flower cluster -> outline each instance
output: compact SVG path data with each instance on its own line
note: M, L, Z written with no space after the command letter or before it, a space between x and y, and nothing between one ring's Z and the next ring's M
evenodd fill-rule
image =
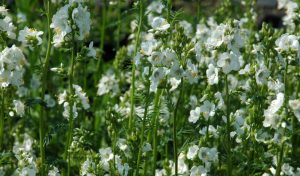
M42 3L33 0L20 3L16 1L5 1L7 7L16 8L9 11L4 6L0 7L0 175L59 176L79 175L84 176L125 176L150 175L157 176L260 175L265 176L300 175L300 85L299 2L292 0L278 0L275 8L272 12L282 15L282 25L267 24L268 20L260 24L261 10L257 10L261 2L248 0L238 1L224 0L216 4L217 10L206 3L162 1L127 1L49 0ZM196 5L196 8L185 8L186 3L189 7Z

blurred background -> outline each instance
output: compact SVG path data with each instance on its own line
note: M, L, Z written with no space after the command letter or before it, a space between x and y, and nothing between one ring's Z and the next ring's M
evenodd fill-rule
M130 23L137 18L136 14L136 10L134 5L137 0L88 0L89 5L93 22L91 33L91 38L94 42L94 46L98 48L101 44L101 39L104 40L104 44L101 48L101 58L107 61L113 59L117 50L122 46L128 44L128 38L131 33L130 28ZM255 13L251 14L255 20L256 27L260 28L263 22L267 23L276 28L283 28L282 19L285 13L284 10L277 9L277 0L172 0L172 8L174 12L181 12L179 19L182 20L186 20L195 26L201 20L206 20L211 16L217 16L218 12L223 3L230 2L230 8L235 10L228 10L228 16L234 19L238 19L244 16L246 8L253 8ZM24 27L21 22L26 20L33 23L29 26L38 28L38 26L42 26L44 22L42 20L44 15L43 10L44 4L47 0L3 0L11 13L18 14L17 21L19 21L18 27L20 28ZM64 2L69 0L51 0L53 3L53 13L55 13L56 9L64 4ZM104 24L104 39L101 38L100 33ZM160 0L163 4L167 4L167 0ZM120 31L116 30L118 25L121 25ZM121 16L116 15L119 9L121 13ZM149 4L154 0L145 0Z

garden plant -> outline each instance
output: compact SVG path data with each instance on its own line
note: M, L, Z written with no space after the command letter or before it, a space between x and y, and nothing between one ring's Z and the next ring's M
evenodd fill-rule
M0 13L0 176L172 176L226 176L300 176L300 0L278 0L273 10L280 16L278 26L264 20L258 21L265 9L260 7L256 0L220 0L210 6L207 0L130 0L1 0Z

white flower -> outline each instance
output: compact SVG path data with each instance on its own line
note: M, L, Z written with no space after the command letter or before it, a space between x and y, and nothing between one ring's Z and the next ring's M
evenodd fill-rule
M205 163L212 162L216 162L218 159L218 154L217 149L213 147L214 148L201 147L199 150L199 151L198 155L200 160L201 160Z
M214 67L214 65L213 64L209 64L207 71L206 69L206 74L208 79L208 83L209 85L218 84L218 79L219 81L218 76L218 68Z
M188 80L190 84L194 84L197 83L199 78L198 73L198 69L196 65L191 62L191 60L188 60L187 63L187 70L186 68L184 76L188 79Z
M197 145L192 145L194 146L189 147L187 154L187 158L191 160L193 160L196 156L198 152L199 148Z
M218 132L216 128L214 126L210 125L209 125L208 129L208 133L213 135L214 137L218 137ZM206 135L207 131L207 126L204 127L200 130L199 131L200 134L204 136Z
M285 175L290 176L294 176L295 175L293 171L295 169L287 163L284 163L281 168L281 169L284 174Z
M182 78L184 70L182 68L179 63L175 62L174 62L171 67L170 69L169 76L174 78L178 80L180 80Z
M7 36L11 39L15 39L16 38L16 34L14 33L15 27L13 23L12 24L12 19L8 16L7 15L4 19L0 19L0 31L6 32Z
M231 36L226 35L226 32L229 31L230 27L229 25L225 24L220 24L211 32L210 36L207 40L206 45L208 48L213 48L221 46L224 42L226 44L230 41L231 37Z
M169 79L169 83L171 84L171 88L170 91L172 91L176 90L179 85L180 85L181 81L181 79L177 79L173 77Z
M167 173L165 169L160 169L162 170L156 169L155 172L155 176L167 176Z
M164 77L166 75L165 70L164 68L160 67L159 68L155 68L150 78L151 85L150 86L150 91L152 92L156 92L157 88L157 87L160 82Z
M145 143L143 147L143 152L147 152L152 151L152 148L150 143Z
M283 24L289 26L293 28L295 27L294 20L295 18L296 20L298 14L296 10L298 9L298 4L295 2L291 0L277 0L277 5L278 9L280 9L284 8L285 10L285 16L283 18Z
M54 33L53 39L54 47L60 47L64 41L64 37L69 33L72 31L69 22L69 15L68 13L69 5L66 5L62 7L53 15L52 20L52 24L51 22L50 27L54 29L55 35Z
M224 100L221 93L220 92L216 92L214 95L214 96L218 101L217 108L220 109L224 110L225 109L225 105Z
M67 93L65 89L64 92L58 95L58 104L60 104L60 105L67 101Z
M45 102L47 107L54 107L55 105L55 100L48 94L46 94L44 98L44 102Z
M73 84L73 88L75 89L75 94L79 99L80 100L82 105L85 110L90 108L89 101L88 97L87 97L85 92L83 92L82 88L78 85Z
M210 102L211 101L205 100L203 105L200 106L200 113L205 117L203 118L208 119L209 117L213 117L215 114L215 104Z
M280 51L278 52L286 51L290 51L290 50L299 52L299 40L298 42L299 37L294 35L291 35L286 33L286 34L281 35L281 37L277 39L275 43L277 47L276 50Z
M298 100L289 100L289 105L293 111L294 113L294 114L300 123L300 100L296 99Z
M190 37L190 35L191 37L193 32L193 28L191 24L191 23L188 22L184 20L182 21L180 21L179 24L184 30L184 33L185 35Z
M278 110L282 107L284 100L284 94L282 93L278 93L275 100L274 99L266 110L264 110L265 121L264 119L263 124L264 127L269 127L276 128L277 123L279 118L280 117L276 114Z
M11 84L12 85L18 87L22 85L23 83L23 76L25 71L24 66L28 64L22 52L19 48L14 45L10 48L5 48L0 54L0 87L6 87Z
M104 170L108 171L109 169L109 161L113 159L114 155L112 152L111 148L109 146L108 148L102 149L99 150L100 155L101 159L100 163L101 163Z
M0 14L4 16L6 16L8 13L8 8L7 10L5 6L0 6Z
M170 26L170 25L167 21L167 20L161 17L155 17L154 19L153 17L152 23L151 25L154 30L161 31L166 31Z
M207 176L208 171L205 167L201 166L196 167L198 166L193 166L190 171L190 176Z
M80 3L79 6L73 10L72 14L72 18L76 24L79 29L79 33L78 40L82 40L88 36L89 34L91 22L90 21L90 13L87 9L87 7L84 7L84 9Z
M4 66L5 63L6 65L6 69L11 71L14 70L21 70L27 63L25 57L20 49L14 45L10 48L6 48L2 51L1 55L0 66ZM1 68L1 70L3 69L5 68Z
M15 111L17 115L21 116L21 117L25 115L25 107L24 103L19 100L13 100L14 108Z
M106 75L102 76L102 77L99 82L98 85L97 95L101 96L108 93L112 93L113 97L114 96L119 92L119 87L118 80L116 80L115 76L116 75L109 72Z
M188 172L188 166L185 161L185 155L182 153L180 153L178 157L178 174L184 175L185 174ZM175 168L175 164L174 162L172 169L172 173L174 174Z
M164 5L159 1L152 1L152 2L147 8L146 14L148 14L150 12L155 12L159 14L161 14L164 7Z
M150 56L155 48L156 48L158 44L156 40L154 39L152 40L148 40L141 43L141 51L140 49L141 54L145 55Z
M120 175L123 176L127 176L130 169L131 169L128 164L129 163L121 164L121 162L118 162L117 164L117 168Z
M284 84L280 81L278 79L276 80L272 81L274 80L268 81L268 89L275 91L276 93L283 92L284 90Z
M17 23L23 23L27 22L27 18L25 13L21 12L18 12L17 15Z
M87 158L81 166L81 168L80 172L81 176L96 176L96 174L92 172L95 172L96 166L96 165L91 159Z
M262 65L260 69L256 72L255 76L256 80L256 82L258 85L262 85L267 83L267 78L268 78L270 74L269 70L264 66L266 65Z
M37 172L37 171L35 167L27 166L29 167L26 167L22 168L22 169L19 174L21 176L35 176Z
M200 116L201 111L200 108L201 107L196 107L195 109L190 111L190 115L188 120L190 121L188 122L195 123L198 121L198 120Z
M96 58L96 51L94 47L93 46L93 42L90 42L87 55L89 57Z
M41 45L42 44L42 40L40 36L44 33L41 31L37 31L36 29L30 28L27 27L27 26L22 30L20 30L19 34L18 41L23 42L21 43L25 46L33 47L37 45Z
M232 71L238 71L240 69L239 56L236 54L232 52L228 53L226 52L219 55L219 58L217 62L217 66L222 68L222 71L226 74L230 73Z
M64 102L63 107L64 105L63 117L65 117L68 121L70 117L70 106L68 102ZM77 118L78 114L76 104L77 103L73 103L72 113L73 117L73 118Z
M49 169L48 176L60 176L60 174L58 168L54 167L50 170Z

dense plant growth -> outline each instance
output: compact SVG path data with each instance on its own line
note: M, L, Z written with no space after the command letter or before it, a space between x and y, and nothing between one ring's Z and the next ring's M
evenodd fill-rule
M299 2L290 0L278 0L276 7L284 13L281 29L266 23L258 24L256 1L246 0L239 2L228 0L222 1L208 14L201 0L189 2L191 9L196 9L191 17L183 10L174 7L176 3L171 0L151 1L138 0L133 2L127 1L57 0L31 1L20 0L12 2L3 1L0 10L0 149L0 175L43 176L75 175L90 176L111 175L115 176L140 175L154 175L158 176L181 175L199 176L212 175L300 175L300 48L299 43L300 29Z

